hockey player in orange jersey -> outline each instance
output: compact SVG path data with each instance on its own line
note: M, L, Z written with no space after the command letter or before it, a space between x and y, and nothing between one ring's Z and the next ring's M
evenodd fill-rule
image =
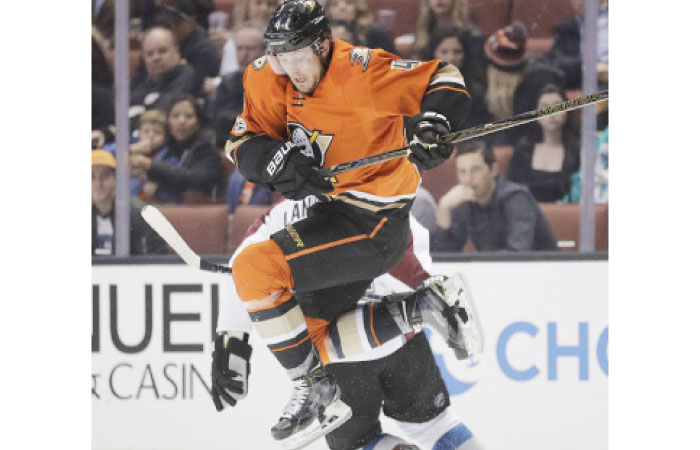
M421 62L401 59L382 50L355 47L333 38L321 5L313 0L286 0L274 10L265 33L266 55L249 66L244 75L245 99L243 112L237 117L225 152L248 180L268 187L291 199L300 199L311 194L324 199L312 208L310 216L272 235L271 239L248 247L234 259L232 270L237 293L245 303L256 328L293 381L293 394L272 434L285 448L298 448L334 429L350 417L351 411L340 399L340 392L332 376L323 367L309 336L354 307L371 281L397 264L405 252L409 230L408 213L420 181L418 168L431 169L450 157L452 147L435 143L440 135L463 128L469 99L461 74L454 66L437 61ZM410 156L343 173L334 185L318 173L317 169L408 145L412 146ZM308 310L317 311L312 321L305 321L299 304L310 303ZM306 322L314 324L314 329L307 328Z

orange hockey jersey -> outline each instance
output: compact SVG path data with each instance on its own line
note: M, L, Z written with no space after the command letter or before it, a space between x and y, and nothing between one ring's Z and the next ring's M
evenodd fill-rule
M311 96L296 91L291 81L285 76L275 74L264 56L247 67L244 77L245 98L243 112L236 118L227 150L230 159L237 165L237 149L250 137L263 134L277 140L290 140L302 146L304 155L314 157L319 167L330 166L394 149L407 145L404 135L404 117L419 114L424 96L432 90L449 89L463 95L465 104L468 98L460 72L451 65L445 65L436 60L425 62L402 60L384 50L356 47L334 38L333 54L327 71ZM346 192L354 197L381 203L389 203L413 198L420 182L420 174L414 165L405 157L338 174L333 196Z

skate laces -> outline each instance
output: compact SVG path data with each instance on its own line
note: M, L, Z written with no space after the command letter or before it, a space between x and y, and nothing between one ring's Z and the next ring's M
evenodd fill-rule
M309 395L311 386L309 381L306 377L303 377L292 380L293 387L292 390L292 395L282 414L282 418L291 418L301 409Z

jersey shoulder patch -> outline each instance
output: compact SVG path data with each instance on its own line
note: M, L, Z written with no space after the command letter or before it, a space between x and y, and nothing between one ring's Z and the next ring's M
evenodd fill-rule
M265 65L267 62L267 55L261 56L263 57L258 58L251 63L252 66L254 70L258 71L262 69Z
M353 48L350 53L350 65L352 66L356 64L361 65L362 69L362 73L366 71L369 64L372 52L371 48Z

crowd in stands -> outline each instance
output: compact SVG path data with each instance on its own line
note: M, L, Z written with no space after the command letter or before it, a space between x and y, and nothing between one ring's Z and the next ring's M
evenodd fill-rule
M243 108L243 71L265 52L262 33L278 0L131 0L130 5L130 40L129 167L132 210L131 253L165 253L168 247L152 233L135 212L145 202L157 204L226 204L231 216L242 206L269 205L280 196L246 180L222 154L236 116ZM581 96L583 0L504 0L496 1L454 0L322 0L335 37L356 45L384 49L406 59L440 59L460 69L471 97L469 126L476 126ZM557 250L557 233L540 206L544 204L576 204L580 198L580 111L546 117L536 122L457 144L453 156L439 168L422 173L424 180L414 203L413 214L431 231L431 251L494 251ZM114 0L93 0L92 43L93 255L113 255L115 174ZM596 105L598 140L595 159L595 202L607 205L608 180L607 105ZM597 21L597 90L608 89L608 1L600 0Z

